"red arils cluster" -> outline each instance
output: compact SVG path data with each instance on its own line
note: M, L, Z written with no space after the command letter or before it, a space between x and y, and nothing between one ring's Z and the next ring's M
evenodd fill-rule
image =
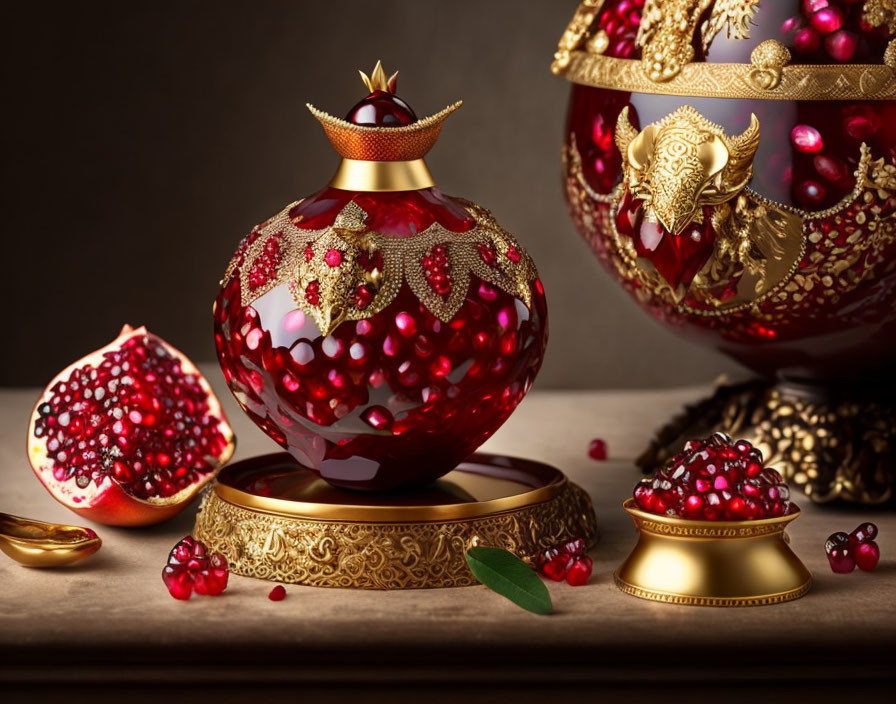
M604 10L598 22L598 27L607 34L608 42L607 48L604 53L608 56L619 58L634 58L637 50L636 40L644 4L644 0L612 0L604 6Z
M139 498L171 497L215 470L217 465L210 461L224 453L230 440L221 433L220 420L210 409L209 391L198 373L185 371L180 359L153 335L135 334L123 342L120 348L104 352L101 359L73 369L68 377L58 381L45 392L44 401L38 405L33 435L46 443L46 453L52 461L53 478L60 483L72 482L81 490L93 483L98 487L110 476L130 494Z
M875 539L879 531L875 524L868 522L860 525L849 534L841 531L832 534L825 543L825 551L832 569L836 573L848 573L853 571L857 565L862 571L871 571L875 569L879 561L880 551Z
M554 581L559 582L565 580L572 586L581 586L587 583L591 576L593 568L593 561L586 553L586 545L584 539L576 539L560 546L550 549L539 555L536 564L539 574Z
M209 557L205 544L187 535L176 544L169 554L168 561L163 570L162 578L171 595L176 599L189 600L194 590L197 594L215 596L220 595L227 587L229 572L226 558L219 552L212 553Z
M423 256L421 262L424 271L424 275L427 281L434 292L443 297L450 294L452 286L452 279L450 271L450 263L447 250L443 245L437 245L431 249L429 254Z
M256 290L275 278L282 256L280 243L281 235L271 235L265 242L262 253L252 262L248 277L248 285L251 290Z
M859 62L866 61L879 54L888 36L888 27L886 21L872 27L865 19L865 4L852 0L801 0L798 14L786 19L781 26L782 39L796 52L801 62L814 63L848 62L854 60Z
M706 439L689 441L681 452L665 467L657 472L654 478L642 480L636 486L632 495L639 508L652 513L701 520L753 520L783 516L791 510L789 487L775 469L764 468L761 452L744 439L733 442L725 433L716 433Z

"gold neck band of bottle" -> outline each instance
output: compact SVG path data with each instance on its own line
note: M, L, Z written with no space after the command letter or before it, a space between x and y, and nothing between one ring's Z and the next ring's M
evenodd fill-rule
M432 187L435 185L429 170L422 158L408 161L369 161L344 158L341 162L329 185L335 188L352 191L401 191L414 190Z

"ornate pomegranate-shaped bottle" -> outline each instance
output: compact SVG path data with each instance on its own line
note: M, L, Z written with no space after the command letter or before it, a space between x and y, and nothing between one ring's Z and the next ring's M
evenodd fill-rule
M327 188L292 204L253 229L240 244L227 269L214 309L216 347L225 378L243 410L300 463L334 485L373 491L429 481L448 472L480 446L505 421L529 389L542 362L547 338L547 310L542 286L530 257L486 210L470 202L447 196L436 188L423 159L439 135L443 122L461 103L421 120L396 93L396 76L387 79L379 62L370 77L361 73L370 93L341 120L309 106L343 161Z

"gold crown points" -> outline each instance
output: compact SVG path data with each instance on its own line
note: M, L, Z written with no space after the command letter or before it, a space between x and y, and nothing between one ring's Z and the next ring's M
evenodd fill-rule
M370 93L378 91L391 93L395 93L397 85L397 79L398 71L394 72L391 76L387 77L380 60L378 60L370 76L359 70L360 75L364 84Z
M345 120L333 116L308 104L308 109L320 123L335 150L345 159L368 161L410 161L422 158L434 145L439 135L444 120L463 104L461 100L439 112L408 125L393 127L355 125Z
M364 134L384 133L393 134L407 134L421 131L443 122L449 115L462 106L464 101L460 100L436 113L410 124L393 127L357 125L331 115L324 111L317 108L310 103L306 103L306 106L315 118L323 125L328 125Z

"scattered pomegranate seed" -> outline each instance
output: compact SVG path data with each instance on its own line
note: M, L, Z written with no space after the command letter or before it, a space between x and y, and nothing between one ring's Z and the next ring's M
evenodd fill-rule
M602 461L607 459L607 446L605 441L599 438L591 440L588 451L588 457L597 461Z
M771 468L764 468L761 452L744 439L734 442L725 433L716 433L706 439L689 441L673 459L651 479L644 479L635 486L633 497L639 508L652 513L701 520L752 520L783 516L791 510L789 488L779 473Z
M848 573L853 571L856 565L850 544L849 536L844 532L840 531L829 536L825 544L825 551L829 561L832 570L836 573Z
M842 531L832 534L825 543L825 550L833 571L840 573L850 572L857 566L864 571L871 571L875 569L879 561L880 555L879 547L874 540L877 536L879 530L875 524L868 522L859 525L848 535Z
M574 586L583 586L589 581L592 574L593 566L592 560L588 555L583 555L576 558L566 575L566 580L569 585Z
M538 556L536 563L537 570L542 576L557 582L565 580L572 586L580 586L586 584L590 579L593 568L592 559L585 553L587 545L583 539L576 539L565 544L547 550Z
M286 592L285 588L281 585L277 585L269 592L268 598L272 601L282 601L286 596Z
M227 587L229 571L226 559L219 551L209 555L206 546L201 542L188 535L176 544L169 554L168 562L163 569L162 578L172 597L181 600L189 600L194 590L197 594L215 596L220 595Z

